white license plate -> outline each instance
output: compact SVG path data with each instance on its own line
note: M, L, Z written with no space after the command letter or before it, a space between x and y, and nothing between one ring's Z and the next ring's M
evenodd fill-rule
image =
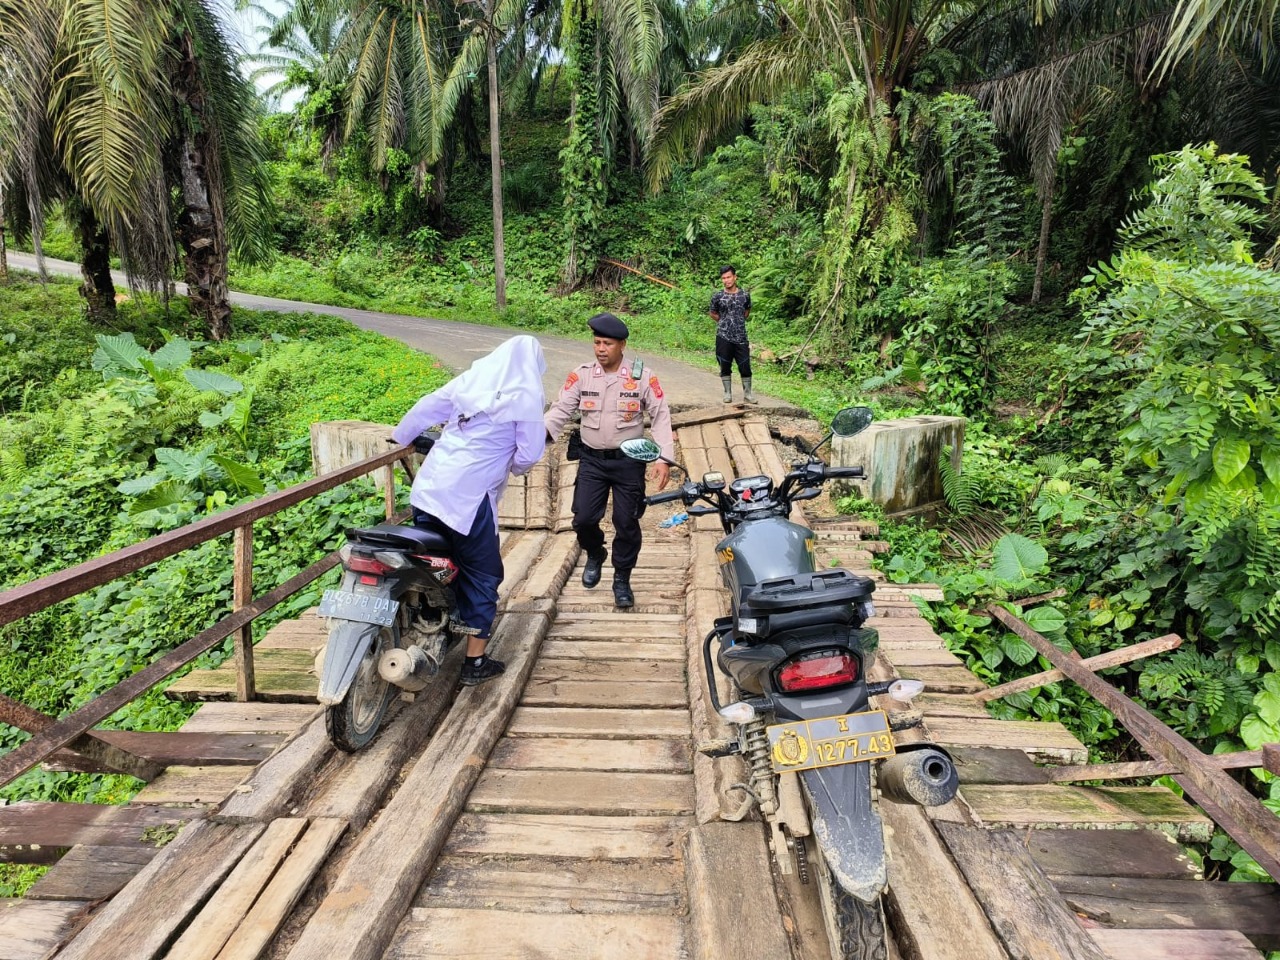
M385 596L358 594L346 591L329 589L325 591L318 608L318 615L388 626L394 623L399 603Z
M885 713L879 710L805 721L792 721L767 727L773 769L777 772L787 772L884 758L895 754L895 746Z

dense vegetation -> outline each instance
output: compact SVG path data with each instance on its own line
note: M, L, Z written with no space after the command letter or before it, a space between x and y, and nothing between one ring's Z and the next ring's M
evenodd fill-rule
M974 610L1059 587L1066 596L1027 611L1039 631L1087 655L1174 630L1188 641L1179 652L1107 674L1208 751L1280 741L1280 422L1277 418L1280 275L1276 273L1280 115L1276 0L1207 5L1193 0L780 0L770 3L579 0L564 4L311 1L263 16L255 98L202 0L96 5L0 0L0 234L84 264L83 319L70 285L0 287L0 532L20 546L0 561L0 584L17 583L302 475L306 422L331 415L391 419L440 372L389 344L330 321L230 313L225 289L580 335L584 317L603 307L627 314L640 348L709 365L714 332L705 311L721 263L734 263L751 295L758 385L824 416L849 401L870 402L879 414L952 413L970 418L961 471L944 475L949 507L932 526L888 524L890 577L943 583L948 601L927 612L977 673L995 682L1039 669L1033 650ZM212 544L7 631L0 689L56 714L210 620L225 604L229 574L222 547ZM1053 684L995 705L999 715L1061 718L1101 754L1137 754L1111 716L1068 684ZM261 533L259 565L283 579L362 501L339 493ZM115 302L109 257L145 284L192 283L191 313ZM1208 853L1238 879L1258 877L1258 866L1222 837ZM35 775L19 788L36 797L114 787ZM123 723L172 723L178 708L152 697L116 719ZM1280 783L1256 770L1242 778L1280 814ZM114 59L95 56L112 30L131 40Z

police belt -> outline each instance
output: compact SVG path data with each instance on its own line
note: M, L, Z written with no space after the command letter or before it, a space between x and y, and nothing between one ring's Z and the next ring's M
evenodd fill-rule
M590 447L584 443L581 447L581 453L583 457L607 460L628 459L621 449L599 449Z

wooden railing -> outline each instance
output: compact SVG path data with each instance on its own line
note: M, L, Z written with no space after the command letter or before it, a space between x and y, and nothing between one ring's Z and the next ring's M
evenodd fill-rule
M1266 744L1261 750L1208 756L1137 703L1092 671L1108 664L1105 656L1083 660L1073 651L1064 651L1000 605L992 604L986 610L1054 666L1051 679L1065 677L1082 687L1111 712L1153 760L1134 763L1082 765L1058 771L1053 781L1121 779L1167 773L1173 777L1193 800L1274 879L1280 880L1280 819L1228 774L1230 769L1261 766L1280 775L1280 744ZM1147 647L1166 645L1167 637L1148 642ZM1018 682L990 690L990 694L1016 687ZM1125 659L1144 655L1140 652Z
M339 564L336 550L255 600L252 573L254 523L331 489L380 469L384 470L385 513L389 520L403 519L395 516L395 463L400 462L411 479L413 475L411 446L400 447L222 512L205 519L0 593L0 627L217 537L232 533L234 565L232 613L65 717L56 720L0 694L0 721L33 734L29 740L0 759L0 785L8 783L65 746L113 770L150 780L160 772L157 764L92 735L91 728L225 639L234 636L238 699L247 701L255 698L252 621Z

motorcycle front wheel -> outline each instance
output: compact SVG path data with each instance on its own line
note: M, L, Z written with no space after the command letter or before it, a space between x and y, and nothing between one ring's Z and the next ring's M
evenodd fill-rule
M379 660L383 652L395 646L396 640L392 627L384 627L361 661L355 677L341 702L326 709L326 728L331 741L339 749L349 753L356 752L369 744L375 736L395 692L394 686L381 678L378 669Z
M820 848L812 836L804 840L813 854L814 872L819 891L824 921L830 946L832 960L887 960L886 932L882 898L878 896L872 904L861 900L842 888L826 864Z

